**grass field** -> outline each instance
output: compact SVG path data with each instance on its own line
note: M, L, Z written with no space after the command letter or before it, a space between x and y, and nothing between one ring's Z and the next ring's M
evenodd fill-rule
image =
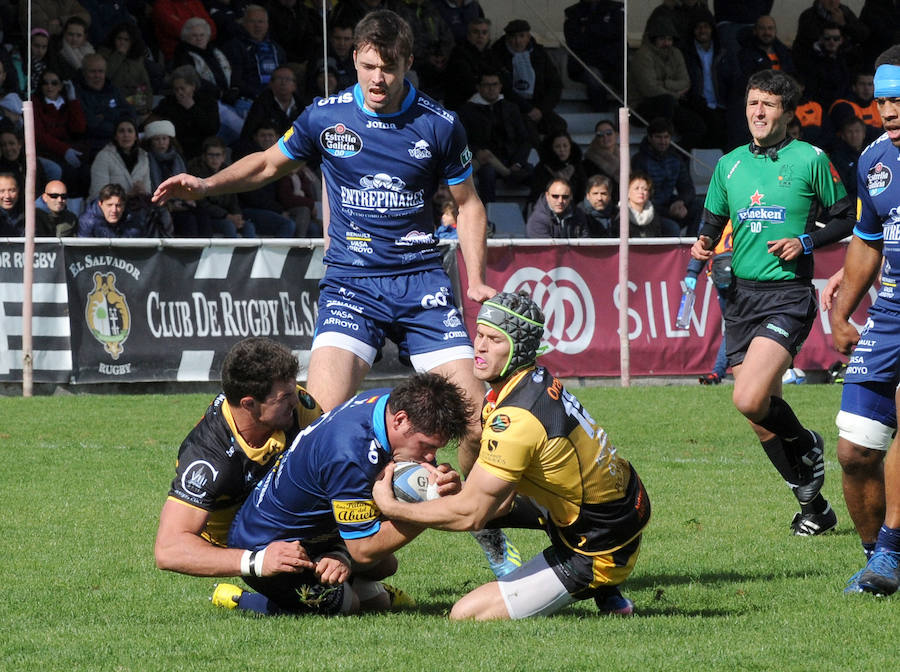
M450 623L445 615L459 595L492 577L478 547L468 535L429 531L399 553L401 569L392 582L418 599L418 610L387 615L344 618L258 618L213 608L208 601L214 581L156 571L151 555L158 514L172 477L177 446L208 403L210 395L0 398L0 476L2 559L0 563L0 670L388 670L490 670L875 670L890 666L900 619L900 598L843 597L844 582L862 563L862 553L841 497L833 419L839 404L840 387L820 385L790 388L786 395L804 422L819 430L828 440L826 494L839 514L838 532L819 538L792 538L788 525L797 505L730 402L730 387L582 388L575 392L641 474L652 500L653 516L635 572L625 586L640 615L630 619L598 618L592 601L576 604L552 618L512 623ZM513 530L510 536L530 556L545 546L542 533Z

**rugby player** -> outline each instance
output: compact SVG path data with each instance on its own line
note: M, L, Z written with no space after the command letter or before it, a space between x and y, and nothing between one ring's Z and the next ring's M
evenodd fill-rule
M373 486L374 500L384 515L394 521L448 530L477 530L488 524L544 528L552 545L516 570L463 596L451 609L450 619L517 619L553 613L578 600L593 598L602 613L628 615L634 606L618 589L631 572L640 550L642 532L650 517L650 501L636 471L619 453L583 406L547 369L535 363L545 321L537 305L523 294L501 293L483 303L478 315L475 343L475 376L491 385L482 411L483 427L479 457L459 493L414 505L396 500L391 486L393 467L388 465L384 477Z

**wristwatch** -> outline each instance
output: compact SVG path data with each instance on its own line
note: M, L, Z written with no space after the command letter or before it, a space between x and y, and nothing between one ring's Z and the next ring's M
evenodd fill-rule
M812 253L814 248L814 244L812 239L810 235L805 233L798 236L799 241L800 241L805 255L808 255Z

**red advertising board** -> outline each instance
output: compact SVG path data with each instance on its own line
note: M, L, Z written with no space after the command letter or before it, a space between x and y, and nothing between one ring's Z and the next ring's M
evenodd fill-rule
M487 253L487 283L500 291L528 290L544 312L546 320L544 343L548 350L541 360L560 376L620 376L618 246L490 246ZM715 288L703 273L698 280L696 301L689 331L675 328L675 319L681 296L680 284L689 260L689 245L633 245L629 251L628 318L631 375L662 376L705 373L711 370L722 333L722 321ZM809 370L826 369L841 356L832 348L827 312L820 307L819 315L795 365ZM819 292L842 263L845 247L839 245L817 252L814 284ZM477 304L465 299L464 310L467 325L473 335ZM853 317L858 324L865 322L865 310L874 298L874 290ZM466 273L461 270L460 277L465 295Z

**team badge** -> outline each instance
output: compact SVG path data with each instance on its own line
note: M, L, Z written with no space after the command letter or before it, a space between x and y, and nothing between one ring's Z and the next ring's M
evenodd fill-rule
M412 158L419 159L424 159L432 157L428 142L424 140L419 140L413 145L415 146L407 151Z
M491 420L490 426L492 430L498 433L505 431L511 425L511 420L508 415L504 414L499 414Z
M892 172L890 168L881 162L879 162L869 169L866 176L866 187L871 198L884 192L888 187L892 180Z
M131 318L126 298L116 287L116 276L112 272L105 274L96 271L93 276L94 288L88 295L85 310L85 319L94 338L103 345L105 351L115 360L122 354L124 343L130 334Z
M336 158L349 158L359 153L363 146L362 138L354 131L346 126L342 123L338 123L327 128L320 133L320 143L324 150Z

